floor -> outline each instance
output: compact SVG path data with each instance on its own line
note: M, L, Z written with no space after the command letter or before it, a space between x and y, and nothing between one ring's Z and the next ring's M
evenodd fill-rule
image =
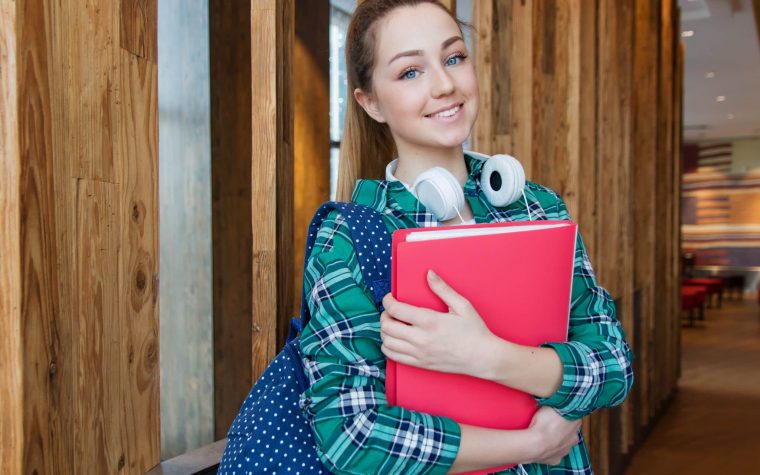
M740 301L724 300L721 309L707 309L705 322L698 322L697 328L683 328L683 369L678 392L672 403L633 458L625 475L693 474L760 474L760 310L756 296Z

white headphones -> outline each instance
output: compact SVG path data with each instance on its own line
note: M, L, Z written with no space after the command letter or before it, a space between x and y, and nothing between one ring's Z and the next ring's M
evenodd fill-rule
M423 205L435 215L439 221L445 221L459 215L465 203L463 188L450 171L441 167L433 167L419 174L412 185L401 182ZM522 195L525 199L530 220L530 211L524 193L524 188L526 180L524 170L518 160L511 156L502 154L491 156L475 152L469 151L467 153L485 162L481 171L480 184L488 200L493 206L504 207L516 201ZM394 159L386 167L386 181L399 181L394 175L399 159Z

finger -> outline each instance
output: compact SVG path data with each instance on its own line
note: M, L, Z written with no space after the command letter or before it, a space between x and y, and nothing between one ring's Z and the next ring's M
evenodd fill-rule
M393 305L393 303L397 300L393 297L392 293L389 292L384 296L382 300L382 304L385 309L387 309L389 305Z
M381 350L386 357L398 363L404 364L412 366L418 366L417 360L411 356L401 353L396 352L391 349L387 348L385 344L381 345Z
M427 274L429 286L434 293L440 297L449 308L460 315L467 311L471 306L468 300L457 292L446 282L431 269L430 269Z
M387 335L382 341L382 345L397 354L403 355L417 359L416 348L415 346L401 339L393 337Z
M389 301L389 306L385 306L385 309L390 315L394 319L411 325L426 328L431 320L438 312L404 303L394 299L393 301Z
M419 342L420 333L424 331L418 327L406 324L386 314L386 316L381 318L381 336L389 336L403 340L411 343Z

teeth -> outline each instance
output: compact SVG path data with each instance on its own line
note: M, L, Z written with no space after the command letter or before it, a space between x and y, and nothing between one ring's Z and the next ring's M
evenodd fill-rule
M435 113L433 117L448 117L452 116L457 113L460 109L460 108L459 104L451 109L436 114Z

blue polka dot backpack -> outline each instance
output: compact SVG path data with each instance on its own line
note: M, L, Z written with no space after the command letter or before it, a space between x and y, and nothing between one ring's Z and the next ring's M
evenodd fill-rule
M308 421L302 414L299 407L299 397L308 387L297 335L309 320L309 311L306 301L306 294L302 292L300 317L293 318L285 347L274 359L250 391L228 432L228 440L217 473L242 475L266 473L310 474L330 474L317 457L316 447ZM329 212L334 209L338 209L349 224L364 278L372 291L377 307L382 310L382 298L390 289L390 273L387 259L391 254L391 238L379 212L365 205L330 201L323 204L316 212L309 227L304 262L305 266L315 242L317 232Z

